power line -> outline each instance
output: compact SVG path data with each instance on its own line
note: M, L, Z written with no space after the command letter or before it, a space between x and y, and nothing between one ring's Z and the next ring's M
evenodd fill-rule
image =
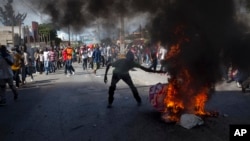
M31 5L28 4L30 3L25 2L27 1L21 0L21 4L27 8L29 8L35 15L40 16L40 12L39 14Z
M39 11L38 13L37 10L33 8L34 7L30 4L32 3L30 3L25 0L21 0L21 4L25 7L29 9L30 9L31 12L35 15L39 17L40 17L40 21L43 21L42 17Z

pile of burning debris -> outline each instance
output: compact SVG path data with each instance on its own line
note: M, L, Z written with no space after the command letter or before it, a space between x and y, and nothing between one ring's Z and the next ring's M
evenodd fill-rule
M171 79L169 83L167 84L163 84L159 83L151 87L150 88L149 96L151 105L158 111L161 112L162 116L161 117L164 122L169 123L175 122L184 127L185 128L190 129L195 126L204 124L203 119L206 117L218 117L219 113L217 112L211 112L205 111L205 104L207 100L207 96L209 92L209 89L203 89L197 94L193 96L191 95L193 94L186 94L185 98L181 93L182 92L184 87L180 86L185 86L184 81L179 79ZM194 92L190 89L191 90L185 90L190 93ZM189 83L186 80L185 83Z
M194 71L193 67L187 66L185 60L181 57L184 55L182 50L185 50L185 47L189 47L194 44L192 44L190 39L184 34L186 27L181 25L176 27L173 35L177 37L174 43L170 44L169 43L168 52L166 56L166 60L171 65L168 69L170 76L168 84L160 84L160 83L155 86L151 87L150 91L150 95L151 103L158 111L162 113L162 119L166 122L177 122L189 129L193 126L203 124L202 118L209 116L217 117L219 113L215 112L209 112L205 111L205 105L212 92L211 90L214 88L214 81L209 79L210 77L203 76L202 78L196 76L201 76L201 72L205 74L202 67L198 66ZM196 63L195 60L191 60L195 63L200 65L201 62ZM187 126L186 124L193 124ZM203 44L199 44L200 46ZM196 74L199 73L199 75Z

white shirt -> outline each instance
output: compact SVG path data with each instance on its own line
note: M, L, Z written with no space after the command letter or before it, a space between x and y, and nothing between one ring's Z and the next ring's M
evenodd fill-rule
M108 45L106 49L107 56L112 56L111 49L110 45L109 47Z
M166 50L165 48L161 46L159 51L160 59L161 60L165 59L165 56L167 52L167 48Z
M92 58L93 53L93 49L90 49L89 47L88 52L88 57Z
M49 61L49 51L44 51L43 55L44 57L44 61Z

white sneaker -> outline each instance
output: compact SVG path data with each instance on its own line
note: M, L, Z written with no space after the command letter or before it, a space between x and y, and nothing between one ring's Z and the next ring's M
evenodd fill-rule
M236 83L238 88L241 88L241 84L238 82Z
M75 75L75 72L72 72L73 75Z

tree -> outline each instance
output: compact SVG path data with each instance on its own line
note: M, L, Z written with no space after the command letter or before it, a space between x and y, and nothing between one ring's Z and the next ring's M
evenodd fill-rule
M14 0L8 0L7 4L3 6L5 7L3 8L4 7L0 7L0 21L3 25L8 26L17 26L21 24L25 19L27 15L27 13L24 13L22 14L18 12L18 14L15 14L15 12L12 5L13 1Z
M38 32L40 36L44 38L43 40L46 42L49 42L54 41L55 44L53 44L57 46L59 45L61 41L57 36L57 28L55 26L54 27L52 23L45 23L47 24L43 23L45 24L39 24L38 28Z

